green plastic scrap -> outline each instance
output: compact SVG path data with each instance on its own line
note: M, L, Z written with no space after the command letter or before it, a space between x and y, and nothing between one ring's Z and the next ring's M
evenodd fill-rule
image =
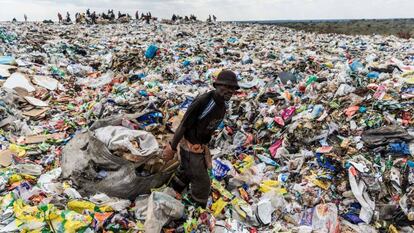
M315 75L310 75L306 81L306 86L307 86L316 81L318 77Z
M40 144L39 143L38 147L41 151L45 152L48 151L51 146L49 143L44 142Z
M329 104L330 107L334 109L339 109L340 107L340 105L334 101L331 101Z

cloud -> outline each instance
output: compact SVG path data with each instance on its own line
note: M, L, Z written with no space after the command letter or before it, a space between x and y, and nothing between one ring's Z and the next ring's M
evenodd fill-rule
M209 14L214 14L221 20L261 20L284 19L334 19L357 18L407 18L412 16L411 11L414 7L414 1L410 0L115 0L96 0L92 1L88 0L12 0L0 0L0 21L11 20L14 16L19 20L23 20L23 14L27 14L30 20L56 19L57 12L64 12L69 11L73 16L75 12L84 11L89 8L98 12L105 11L108 9L112 9L133 14L137 9L140 13L150 11L156 16L163 18L170 18L173 13L184 15L195 14L201 19L206 19Z

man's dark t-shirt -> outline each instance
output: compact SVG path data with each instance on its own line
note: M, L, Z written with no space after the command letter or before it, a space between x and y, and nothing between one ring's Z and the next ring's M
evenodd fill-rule
M199 96L194 100L187 110L182 120L181 124L185 129L184 136L186 140L193 144L207 144L211 139L212 135L219 125L223 119L226 111L225 104L224 100L219 99L215 94L214 90Z

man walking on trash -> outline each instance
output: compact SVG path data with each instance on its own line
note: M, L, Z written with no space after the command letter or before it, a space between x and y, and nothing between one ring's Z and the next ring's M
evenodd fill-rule
M180 193L191 183L191 197L194 202L204 208L206 207L210 191L210 175L212 165L210 152L207 145L211 139L212 135L222 121L226 111L226 104L239 87L237 81L236 74L228 70L222 70L213 85L215 89L196 98L188 108L171 142L165 146L163 153L164 159L168 161L173 158L177 150L177 146L180 145L180 155L181 163L170 184L173 189Z

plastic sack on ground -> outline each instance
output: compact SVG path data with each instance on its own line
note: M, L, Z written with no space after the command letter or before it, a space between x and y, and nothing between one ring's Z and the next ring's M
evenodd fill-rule
M146 157L138 162L132 162L122 157L117 156L110 152L105 143L98 139L94 133L97 129L108 126L120 126L124 118L135 119L135 116L120 115L105 119L100 120L94 123L88 131L77 134L65 147L62 153L62 177L71 179L76 185L80 187L79 192L83 195L94 194L98 192L102 192L108 195L125 199L133 199L140 194L150 193L151 189L159 187L166 183L169 179L177 166L169 166L168 170L164 170L157 173L144 176L140 173L140 169L148 161L156 157L156 153Z
M145 228L145 232L150 233L157 233L161 232L163 225L172 219L178 219L184 216L184 205L173 197L165 193L159 192L153 192L150 196L148 201L147 214L145 224L144 223Z
M95 135L98 140L102 141L109 150L126 150L130 151L133 155L142 156L149 156L154 154L158 152L159 147L157 142L154 136L148 132L137 130L133 130L126 128L122 126L107 126L95 130ZM139 140L139 148L135 147L131 142L134 138Z

